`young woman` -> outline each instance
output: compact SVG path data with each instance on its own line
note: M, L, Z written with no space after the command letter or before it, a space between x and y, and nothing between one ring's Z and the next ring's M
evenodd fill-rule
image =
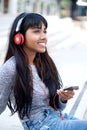
M64 91L62 88L62 82L58 72L54 63L47 51L47 46L46 48L47 40L46 32L47 28L47 22L45 18L39 14L33 13L21 13L14 21L11 30L9 38L9 42L8 49L4 63L0 69L0 113L2 113L6 107L7 104L13 115L16 111L17 112L25 130L79 130L87 130L87 121L77 120L77 119L66 114L62 114L62 110L65 108L67 101L73 97L74 93L74 91L68 91L70 90Z

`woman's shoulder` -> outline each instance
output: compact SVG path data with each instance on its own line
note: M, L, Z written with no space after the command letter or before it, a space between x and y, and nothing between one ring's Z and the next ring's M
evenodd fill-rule
M13 56L10 58L3 64L2 65L0 69L1 71L4 70L2 71L8 73L12 73L16 72L16 61L14 56Z
M4 64L9 65L16 65L16 61L14 56L10 57Z
M10 57L4 64L6 66L12 68L10 67L15 67L16 65L16 61L14 56Z

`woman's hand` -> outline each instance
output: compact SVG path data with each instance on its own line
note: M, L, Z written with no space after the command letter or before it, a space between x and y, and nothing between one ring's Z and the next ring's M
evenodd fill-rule
M73 97L75 94L74 90L67 90L65 91L62 89L58 90L57 89L57 93L60 97L61 102L65 102L70 99L73 98Z

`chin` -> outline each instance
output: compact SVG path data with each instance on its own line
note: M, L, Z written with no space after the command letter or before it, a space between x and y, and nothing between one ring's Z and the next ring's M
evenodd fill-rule
M40 53L45 53L46 49L45 47L44 49L41 49L37 51Z
M40 51L40 53L45 53L46 49L43 49L45 50Z

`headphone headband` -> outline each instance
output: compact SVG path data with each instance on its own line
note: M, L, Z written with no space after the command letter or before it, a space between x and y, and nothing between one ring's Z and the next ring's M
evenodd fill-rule
M24 14L26 15L19 19L19 20L16 27L16 31L17 33L20 29L21 24L23 20L26 16L28 14Z
M17 33L19 31L21 24L24 18L24 17L20 19L17 24L16 31Z
M24 18L26 17L27 14L25 14L25 16L24 16L18 20L18 22L16 28L16 34L14 36L14 43L17 45L23 44L24 42L24 38L23 34L20 33L20 27Z

